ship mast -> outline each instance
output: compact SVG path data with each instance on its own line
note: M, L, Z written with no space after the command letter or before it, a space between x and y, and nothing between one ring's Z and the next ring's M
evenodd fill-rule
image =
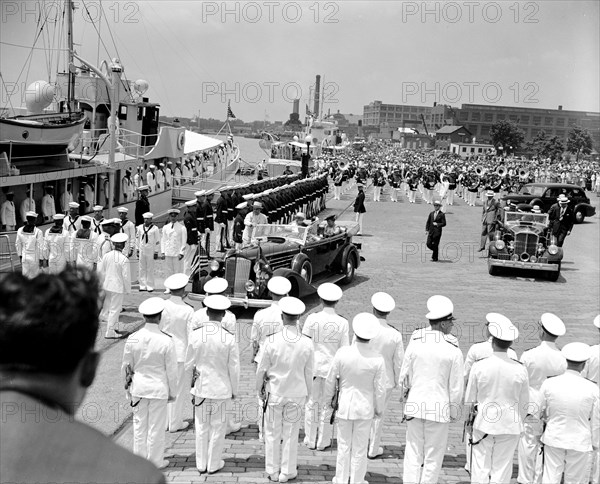
M66 0L67 20L67 32L68 56L68 80L67 107L69 113L71 113L74 108L75 72L73 51L74 53L73 30L73 12L74 6L71 0Z

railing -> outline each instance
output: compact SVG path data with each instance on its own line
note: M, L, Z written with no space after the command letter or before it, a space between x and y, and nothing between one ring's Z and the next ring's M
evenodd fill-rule
M17 256L17 252L13 252L12 247L9 236L5 234L0 235L0 272L5 272L5 261L9 260L10 264L11 272L14 272L15 268L13 256Z

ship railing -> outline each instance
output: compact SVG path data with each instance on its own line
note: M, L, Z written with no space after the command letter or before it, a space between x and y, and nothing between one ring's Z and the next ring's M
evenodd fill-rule
M0 237L0 272L7 272L8 267L6 261L9 261L11 273L15 271L15 259L17 255L16 249L13 252L13 246L8 235L2 234Z

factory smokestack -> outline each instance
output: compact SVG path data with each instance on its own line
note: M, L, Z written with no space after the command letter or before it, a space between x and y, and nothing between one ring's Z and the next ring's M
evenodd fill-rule
M315 91L314 100L314 116L318 119L321 117L319 116L320 110L320 90L321 76L317 74L316 79Z

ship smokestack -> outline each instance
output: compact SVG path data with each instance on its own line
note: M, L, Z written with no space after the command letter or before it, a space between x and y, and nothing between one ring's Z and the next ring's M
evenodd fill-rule
M315 91L314 102L314 114L317 119L319 119L320 107L320 88L321 76L317 74L316 79Z

